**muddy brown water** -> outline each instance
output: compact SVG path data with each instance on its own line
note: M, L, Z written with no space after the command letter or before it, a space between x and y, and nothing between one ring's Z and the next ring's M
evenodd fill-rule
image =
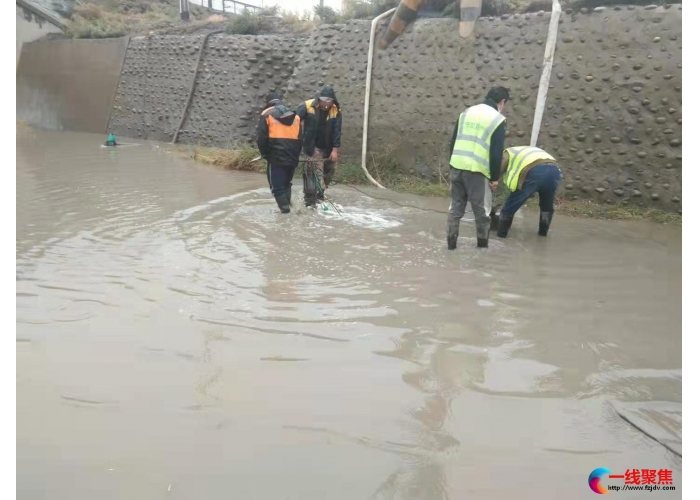
M17 498L85 499L232 498L288 499L592 498L586 479L593 469L671 468L677 492L656 492L665 497L680 498L682 460L617 416L612 404L681 401L681 230L650 223L598 221L556 215L549 238L536 237L536 212L520 214L507 241L493 238L488 251L476 251L473 223L465 220L457 252L445 251L443 214L405 208L336 185L331 192L344 217L300 210L288 217L277 213L262 174L216 171L148 143L115 149L100 148L101 136L17 129ZM448 202L367 190L397 202L444 210ZM640 493L617 493L635 499Z

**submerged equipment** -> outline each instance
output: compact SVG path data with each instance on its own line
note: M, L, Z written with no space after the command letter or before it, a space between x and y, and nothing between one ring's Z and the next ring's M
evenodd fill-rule
M324 190L323 190L316 174L314 171L312 174L316 185L316 187L323 197L323 201L322 206L323 211L329 211L325 203L328 202L338 214L338 215L342 215L336 206L325 194Z

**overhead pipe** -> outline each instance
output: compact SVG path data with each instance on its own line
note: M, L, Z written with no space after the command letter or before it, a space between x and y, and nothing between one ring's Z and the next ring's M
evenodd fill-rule
M552 13L549 26L548 36L545 49L543 66L536 104L532 130L531 135L530 146L536 146L539 134L551 76L553 62L555 49L559 27L559 20L561 13L561 8L559 0L552 0Z
M367 140L368 125L369 119L369 110L371 87L371 80L376 26L381 19L383 19L398 9L392 8L373 19L371 24L369 46L366 76L364 108L363 131L361 166L367 178L371 183L380 188L385 189L382 185L377 182L369 173L366 166Z
M477 21L481 14L483 0L460 0L460 12L459 33L461 38L468 38L473 31Z
M378 20L383 18L395 10L394 15L391 20L378 44L379 50L385 50L399 35L403 33L407 26L417 19L418 11L425 4L426 0L402 0L398 7L382 14L373 20L373 25ZM370 34L373 36L374 32Z
M406 27L416 20L419 10L426 4L427 0L402 0L378 44L381 51L385 49L400 35L405 31ZM473 31L482 9L483 0L460 0L459 33L462 38L468 38Z

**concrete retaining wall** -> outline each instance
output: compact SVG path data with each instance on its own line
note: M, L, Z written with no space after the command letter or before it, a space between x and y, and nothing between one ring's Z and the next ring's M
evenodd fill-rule
M550 91L539 143L560 160L565 177L561 192L567 196L661 207L672 210L680 209L682 168L681 149L682 112L681 75L681 7L668 8L622 7L583 13L571 12L562 15ZM370 151L380 151L390 145L405 167L437 177L428 167L448 160L448 145L457 116L465 107L480 102L490 87L500 84L509 88L513 99L504 112L508 119L507 146L526 145L529 141L550 14L543 13L479 20L472 40L459 39L456 20L438 19L417 21L383 53L379 53L373 67L369 144ZM323 26L315 31L288 86L286 100L293 104L307 97L324 82L335 86L344 111L344 154L360 152L369 23L356 21L343 26Z
M539 143L559 159L565 176L561 191L565 196L680 210L682 181L681 6L666 8L620 7L562 14L550 92ZM157 36L131 39L115 98L110 128L119 136L170 141L177 128L196 72L196 88L179 137L180 142L224 147L253 138L266 93L275 88L284 89L287 104L294 107L327 83L335 86L344 114L343 157L360 155L369 21L352 21L347 24L318 27L310 37L211 35L197 67L202 36ZM403 166L428 176L437 176L434 165L447 166L449 141L457 116L466 107L482 101L489 88L500 84L510 88L513 100L504 111L508 119L508 146L528 144L529 140L550 13L543 13L480 19L472 39L459 38L456 19L420 19L383 53L378 53L374 63L369 142L370 151L380 152L390 147ZM29 56L24 70L18 72L18 118L19 113L19 75L34 84L45 75L61 73L61 98L82 111L90 109L85 95L100 89L100 109L105 109L105 96L115 87L120 41L69 42L72 59L79 52L88 87L71 88L76 61L69 71L60 56L69 49L55 41L55 48L41 50L42 58ZM55 84L43 82L45 108L50 110ZM107 113L98 112L101 121Z
M201 43L203 36L171 36L169 37L133 37L130 42L114 102L114 108L109 129L119 136L167 141L171 140L182 114L190 88Z
M16 75L16 119L32 125L47 128L100 133L104 133L113 102L113 98L119 79L120 70L126 47L126 38L105 40L64 40L40 41L24 44Z
M300 40L294 37L278 36L234 36L218 34L209 37L199 68L193 99L179 137L179 142L225 147L237 142L253 140L258 120L257 116L265 103L264 98L270 90L285 87L298 57ZM129 48L115 102L115 109L110 127L117 135L170 141L180 120L194 73L202 37L155 37L133 38Z

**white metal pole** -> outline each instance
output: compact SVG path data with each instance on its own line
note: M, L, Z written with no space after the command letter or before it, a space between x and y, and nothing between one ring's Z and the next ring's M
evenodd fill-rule
M545 49L543 66L538 93L530 142L530 146L536 146L539 134L548 91L552 69L559 25L559 20L561 13L561 8L559 0L552 0L552 13L550 21L548 36Z

